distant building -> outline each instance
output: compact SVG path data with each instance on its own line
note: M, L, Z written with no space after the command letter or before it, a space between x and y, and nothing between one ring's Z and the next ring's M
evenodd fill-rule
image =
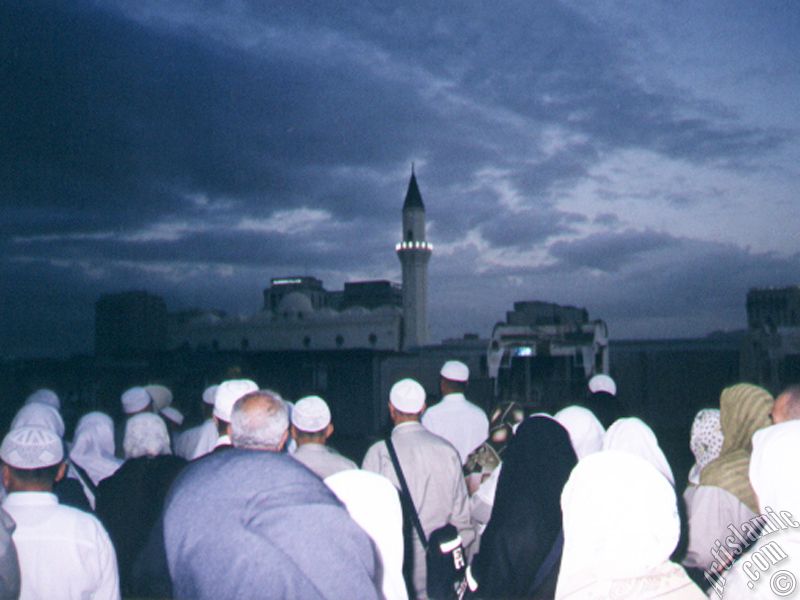
M343 290L327 291L322 281L312 276L288 276L273 278L263 294L264 302L261 313L246 317L226 316L208 312L181 321L172 319L169 348L207 349L217 351L336 350L364 349L398 351L421 346L427 342L427 266L433 248L426 240L425 209L413 169L402 211L403 240L395 247L402 265L402 287L387 280L346 282Z
M747 296L748 332L740 353L741 363L740 370L745 378L777 392L783 387L792 383L800 383L800 285L780 288L751 289Z
M747 306L748 328L753 329L775 329L779 327L800 327L800 285L782 288L750 289L747 295Z
M493 330L487 354L489 376L494 379L497 398L504 400L513 400L551 411L572 401L578 395L583 393L587 379L597 373L609 373L608 337L607 326L603 320L590 320L586 309L537 301L526 301L514 303L514 310L506 313L506 322L496 324Z
M168 317L166 305L161 297L142 291L132 291L112 294L104 294L95 304L95 355L104 357L123 358L139 356L164 350L167 345L167 327Z

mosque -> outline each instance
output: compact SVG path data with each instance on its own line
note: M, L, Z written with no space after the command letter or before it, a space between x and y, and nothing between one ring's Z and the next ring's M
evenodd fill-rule
M426 238L425 208L413 168L402 210L402 238L395 248L402 266L402 286L386 280L347 282L339 292L326 290L321 280L308 276L285 276L273 278L265 291L262 311L250 316L226 316L216 311L198 311L168 315L164 349L212 350L216 351L337 350L367 349L398 352L423 346L428 342L427 308L428 280L428 265L433 248ZM112 300L108 312L119 323L119 311ZM98 320L98 341L103 337L103 323ZM132 336L121 336L131 341Z

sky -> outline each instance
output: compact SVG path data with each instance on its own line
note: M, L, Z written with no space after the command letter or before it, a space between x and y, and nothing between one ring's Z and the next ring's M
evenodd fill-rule
M414 162L434 251L429 270L429 326L431 341L473 332L486 337L517 300L540 300L583 307L607 323L611 339L694 337L746 327L745 297L751 287L800 285L800 136L800 5L792 0L639 2L603 0L488 2L369 2L120 0L9 1L0 4L0 358L68 355L93 351L94 302L104 293L141 289L163 296L170 309L213 308L244 315L260 311L270 277L311 274L333 290L354 279L401 279L394 246L401 238L401 207Z

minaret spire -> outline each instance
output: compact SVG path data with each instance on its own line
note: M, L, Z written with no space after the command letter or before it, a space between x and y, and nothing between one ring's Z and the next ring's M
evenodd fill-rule
M403 348L417 347L427 343L427 268L433 248L426 240L425 209L414 172L414 162L402 211L403 241L396 245L396 250L402 266L403 292Z

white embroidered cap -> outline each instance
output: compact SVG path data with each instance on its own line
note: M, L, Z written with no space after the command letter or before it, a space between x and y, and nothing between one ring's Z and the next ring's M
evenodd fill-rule
M331 423L331 414L327 403L320 396L308 396L298 400L291 413L291 423L298 429L305 432L317 432L326 428Z
M258 385L251 380L244 379L238 380L228 380L221 383L216 390L213 415L217 418L226 422L230 422L233 406L237 400L247 394L259 390Z
M210 386L205 389L202 395L202 399L204 403L213 406L215 403L215 397L216 391L219 386L215 384Z
M469 368L463 362L452 360L446 362L442 367L440 371L440 376L451 381L466 382L469 378Z
M164 408L170 405L173 399L173 395L169 388L159 384L151 384L144 387L152 399L155 411L159 412Z
M588 387L591 393L605 392L613 396L616 396L617 389L616 384L610 376L603 374L598 374L591 378L588 383Z
M426 395L424 388L414 379L406 378L395 383L390 390L390 403L398 410L404 413L411 414L415 414L421 411L425 403Z
M49 467L58 464L63 460L64 454L63 444L61 438L48 429L37 427L22 427L13 430L8 433L0 446L0 459L9 466L20 469L37 469Z
M146 389L140 386L136 386L129 389L124 392L121 397L121 402L123 410L126 414L130 414L135 413L144 409L149 405L152 399Z

